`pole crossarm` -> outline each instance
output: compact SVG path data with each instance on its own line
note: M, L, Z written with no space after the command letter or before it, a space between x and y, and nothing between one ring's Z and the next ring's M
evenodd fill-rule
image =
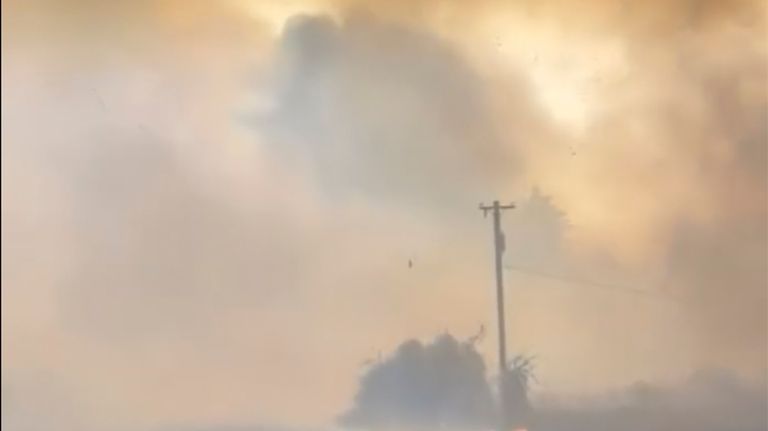
M483 211L483 215L486 216L489 211L493 211L496 207L500 210L512 209L516 208L515 204L511 203L506 205L500 205L496 206L498 203L498 201L494 201L494 204L489 205L485 205L481 203L478 208Z

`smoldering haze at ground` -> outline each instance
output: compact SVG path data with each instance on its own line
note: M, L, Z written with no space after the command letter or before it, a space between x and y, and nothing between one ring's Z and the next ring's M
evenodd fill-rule
M489 3L472 12L461 5L440 16L429 2L419 4L419 13L405 19L396 4L332 22L321 16L299 18L275 39L235 8L212 9L211 3L95 7L93 2L78 2L68 13L4 14L3 55L7 68L3 73L3 330L4 368L17 415L14 424L85 429L121 423L239 418L315 422L336 414L353 393L355 364L378 347L392 346L405 337L457 327L472 330L489 313L489 296L473 287L488 280L487 227L474 209L479 199L523 195L537 183L571 223L558 247L517 252L544 271L561 259L593 277L609 266L669 267L669 288L691 300L669 312L625 299L608 300L585 291L555 298L530 279L513 278L516 306L510 327L511 343L546 351L542 369L558 383L605 386L642 375L668 377L708 363L764 373L764 199L764 99L759 92L765 69L760 13L705 7L693 23L680 3L644 5L620 21L598 1L576 12L549 1L526 21L567 23L555 38L571 41L583 33L621 39L629 76L603 76L605 83L588 96L604 108L582 135L571 137L549 118L521 67L501 68L506 80L478 59L496 48L482 30L483 12L500 6ZM278 97L276 106L294 114L268 130L262 122L243 134L235 133L236 100L252 91ZM265 64L285 72L284 81L252 87L251 70ZM327 46L315 47L301 31L314 25ZM417 249L416 271L406 272L405 261Z
M460 341L448 334L444 334L423 345L419 340L404 341L393 354L374 364L361 377L359 390L352 407L341 419L343 423L366 429L436 429L441 426L450 429L483 429L493 423L494 405L482 358L475 349L472 340ZM695 431L762 430L768 425L767 394L765 386L742 380L730 372L721 370L707 370L694 373L677 384L661 386L640 382L622 389L590 398L546 397L535 400L529 425L535 429L549 431L572 430L654 429L659 431L674 430Z
M546 404L540 403L536 417L536 429L556 431L563 430L639 430L643 429L708 431L731 430L763 430L768 424L766 413L766 388L761 385L743 381L729 373L716 370L696 373L678 385L658 386L640 383L605 396L603 400Z
M367 363L362 371L356 396L351 406L340 418L340 429L455 429L462 430L485 429L493 423L495 405L483 358L475 349L476 337L460 340L449 334L443 334L426 343L413 339L402 342L394 351ZM768 412L765 407L768 397L765 386L744 380L726 370L700 370L673 384L660 385L641 382L590 397L536 394L537 384L533 382L533 401L529 425L534 429L546 431L640 429L698 431L762 431L768 424ZM243 427L210 426L191 429L198 430L268 430L274 428L262 426ZM172 431L185 431L189 428L179 427Z

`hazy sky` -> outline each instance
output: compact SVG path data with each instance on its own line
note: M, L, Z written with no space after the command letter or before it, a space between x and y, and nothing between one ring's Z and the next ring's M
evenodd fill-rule
M128 2L17 0L3 2L2 149L3 417L24 429L91 430L216 423L326 424L350 405L362 362L412 337L428 339L446 330L465 338L482 324L494 328L490 223L476 208L480 201L515 200L522 208L506 215L509 264L592 283L563 281L508 270L509 349L539 355L540 392L592 393L638 381L671 382L701 368L727 368L757 381L766 379L766 128L766 6L760 1L379 1L143 0ZM493 330L478 349L494 365ZM650 294L630 294L616 288L648 290Z

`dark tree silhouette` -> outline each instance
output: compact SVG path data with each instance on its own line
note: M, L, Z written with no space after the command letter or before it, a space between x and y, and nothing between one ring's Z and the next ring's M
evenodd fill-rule
M415 340L406 341L397 350L393 356L372 366L363 376L352 408L339 419L342 425L361 428L387 428L391 427L417 429L453 428L458 429L484 429L493 423L493 398L486 379L484 361L470 342L458 341L450 335L446 334L439 337L430 344L424 344Z
M509 214L505 229L509 249L505 251L507 263L514 267L521 266L525 268L543 270L551 270L565 264L563 243L566 239L566 235L569 224L563 212L555 206L549 197L534 187L529 198L520 203L517 209Z

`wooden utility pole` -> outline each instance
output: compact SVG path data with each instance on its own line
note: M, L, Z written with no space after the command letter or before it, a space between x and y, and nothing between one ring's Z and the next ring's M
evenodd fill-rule
M493 205L485 205L481 204L479 208L483 211L484 216L487 216L488 212L492 212L493 218L493 231L495 258L495 267L497 302L498 339L499 381L499 431L506 431L508 423L506 412L507 403L507 399L504 381L506 374L507 365L506 354L506 335L504 311L504 303L502 257L505 249L505 242L504 235L501 229L501 211L515 208L514 204L504 205L500 205L498 201L493 201Z

